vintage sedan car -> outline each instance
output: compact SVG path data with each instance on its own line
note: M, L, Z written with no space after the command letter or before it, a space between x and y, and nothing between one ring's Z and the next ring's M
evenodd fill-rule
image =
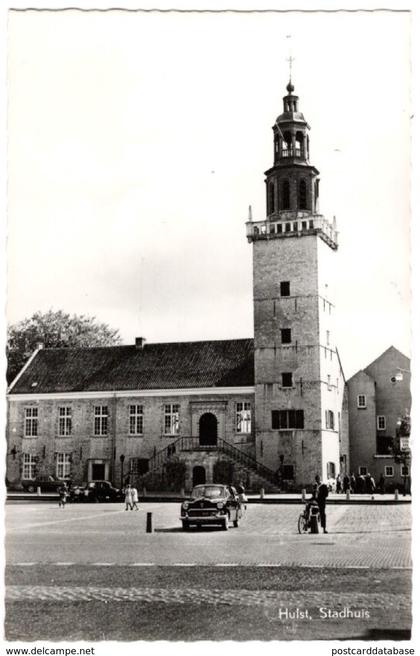
M95 481L87 483L87 484L83 491L82 501L87 502L120 502L124 500L124 495L122 491L116 488L108 481Z
M59 488L61 488L63 484L63 480L60 480L51 475L49 476L40 476L32 480L22 480L22 486L25 491L30 492L36 492L39 486L41 492L58 492Z
M242 516L242 507L239 501L235 489L230 486L219 484L202 484L194 487L191 493L191 497L183 502L181 506L181 520L183 529L187 530L193 525L197 526L206 525L219 525L222 529L228 530L230 520L236 528L238 525L239 521Z

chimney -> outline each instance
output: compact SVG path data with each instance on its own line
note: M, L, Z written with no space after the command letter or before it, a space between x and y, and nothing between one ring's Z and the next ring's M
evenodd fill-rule
M137 349L143 349L145 345L146 341L146 338L144 337L136 337L135 340L135 345Z

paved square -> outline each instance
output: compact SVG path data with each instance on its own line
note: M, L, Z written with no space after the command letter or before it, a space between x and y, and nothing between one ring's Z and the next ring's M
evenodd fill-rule
M8 639L150 639L297 639L372 637L372 631L393 631L406 637L411 625L410 598L411 562L410 554L411 524L410 505L337 505L328 507L328 535L299 535L296 528L301 505L249 505L245 518L238 528L226 532L211 528L184 532L180 528L178 503L150 503L142 505L139 512L125 511L122 505L68 505L64 511L49 503L13 503L6 506L7 600L6 630ZM279 616L279 609L288 609L291 614L298 608L307 611L307 618ZM146 512L152 512L154 533L146 534ZM134 620L135 608L141 609L141 619ZM97 618L87 626L86 618L90 616ZM185 612L194 622L185 622Z

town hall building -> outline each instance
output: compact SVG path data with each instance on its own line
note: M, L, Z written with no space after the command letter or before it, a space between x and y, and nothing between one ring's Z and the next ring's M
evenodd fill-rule
M250 214L245 233L252 247L253 271L254 338L242 339L153 344L139 337L134 345L83 349L47 349L41 344L9 388L7 478L10 485L51 475L77 483L94 480L109 480L118 486L129 478L138 485L188 489L200 482L242 482L250 489L296 489L310 485L318 472L325 480L347 471L350 465L347 390L337 348L335 328L334 269L338 255L338 242L335 221L330 222L319 212L320 190L319 171L310 161L309 125L300 110L293 84L289 80L282 110L273 125L273 164L266 172L266 218L255 222Z

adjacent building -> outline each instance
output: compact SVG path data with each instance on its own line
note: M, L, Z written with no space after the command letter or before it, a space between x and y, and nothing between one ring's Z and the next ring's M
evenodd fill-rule
M395 451L401 450L397 434L401 420L410 413L411 404L410 383L410 359L392 346L363 370L358 372L348 380L349 433L350 439L350 469L356 475L370 473L377 483L382 475L385 480L385 487L389 490L404 486L404 478L409 477L409 459L403 457L400 462L395 462Z

